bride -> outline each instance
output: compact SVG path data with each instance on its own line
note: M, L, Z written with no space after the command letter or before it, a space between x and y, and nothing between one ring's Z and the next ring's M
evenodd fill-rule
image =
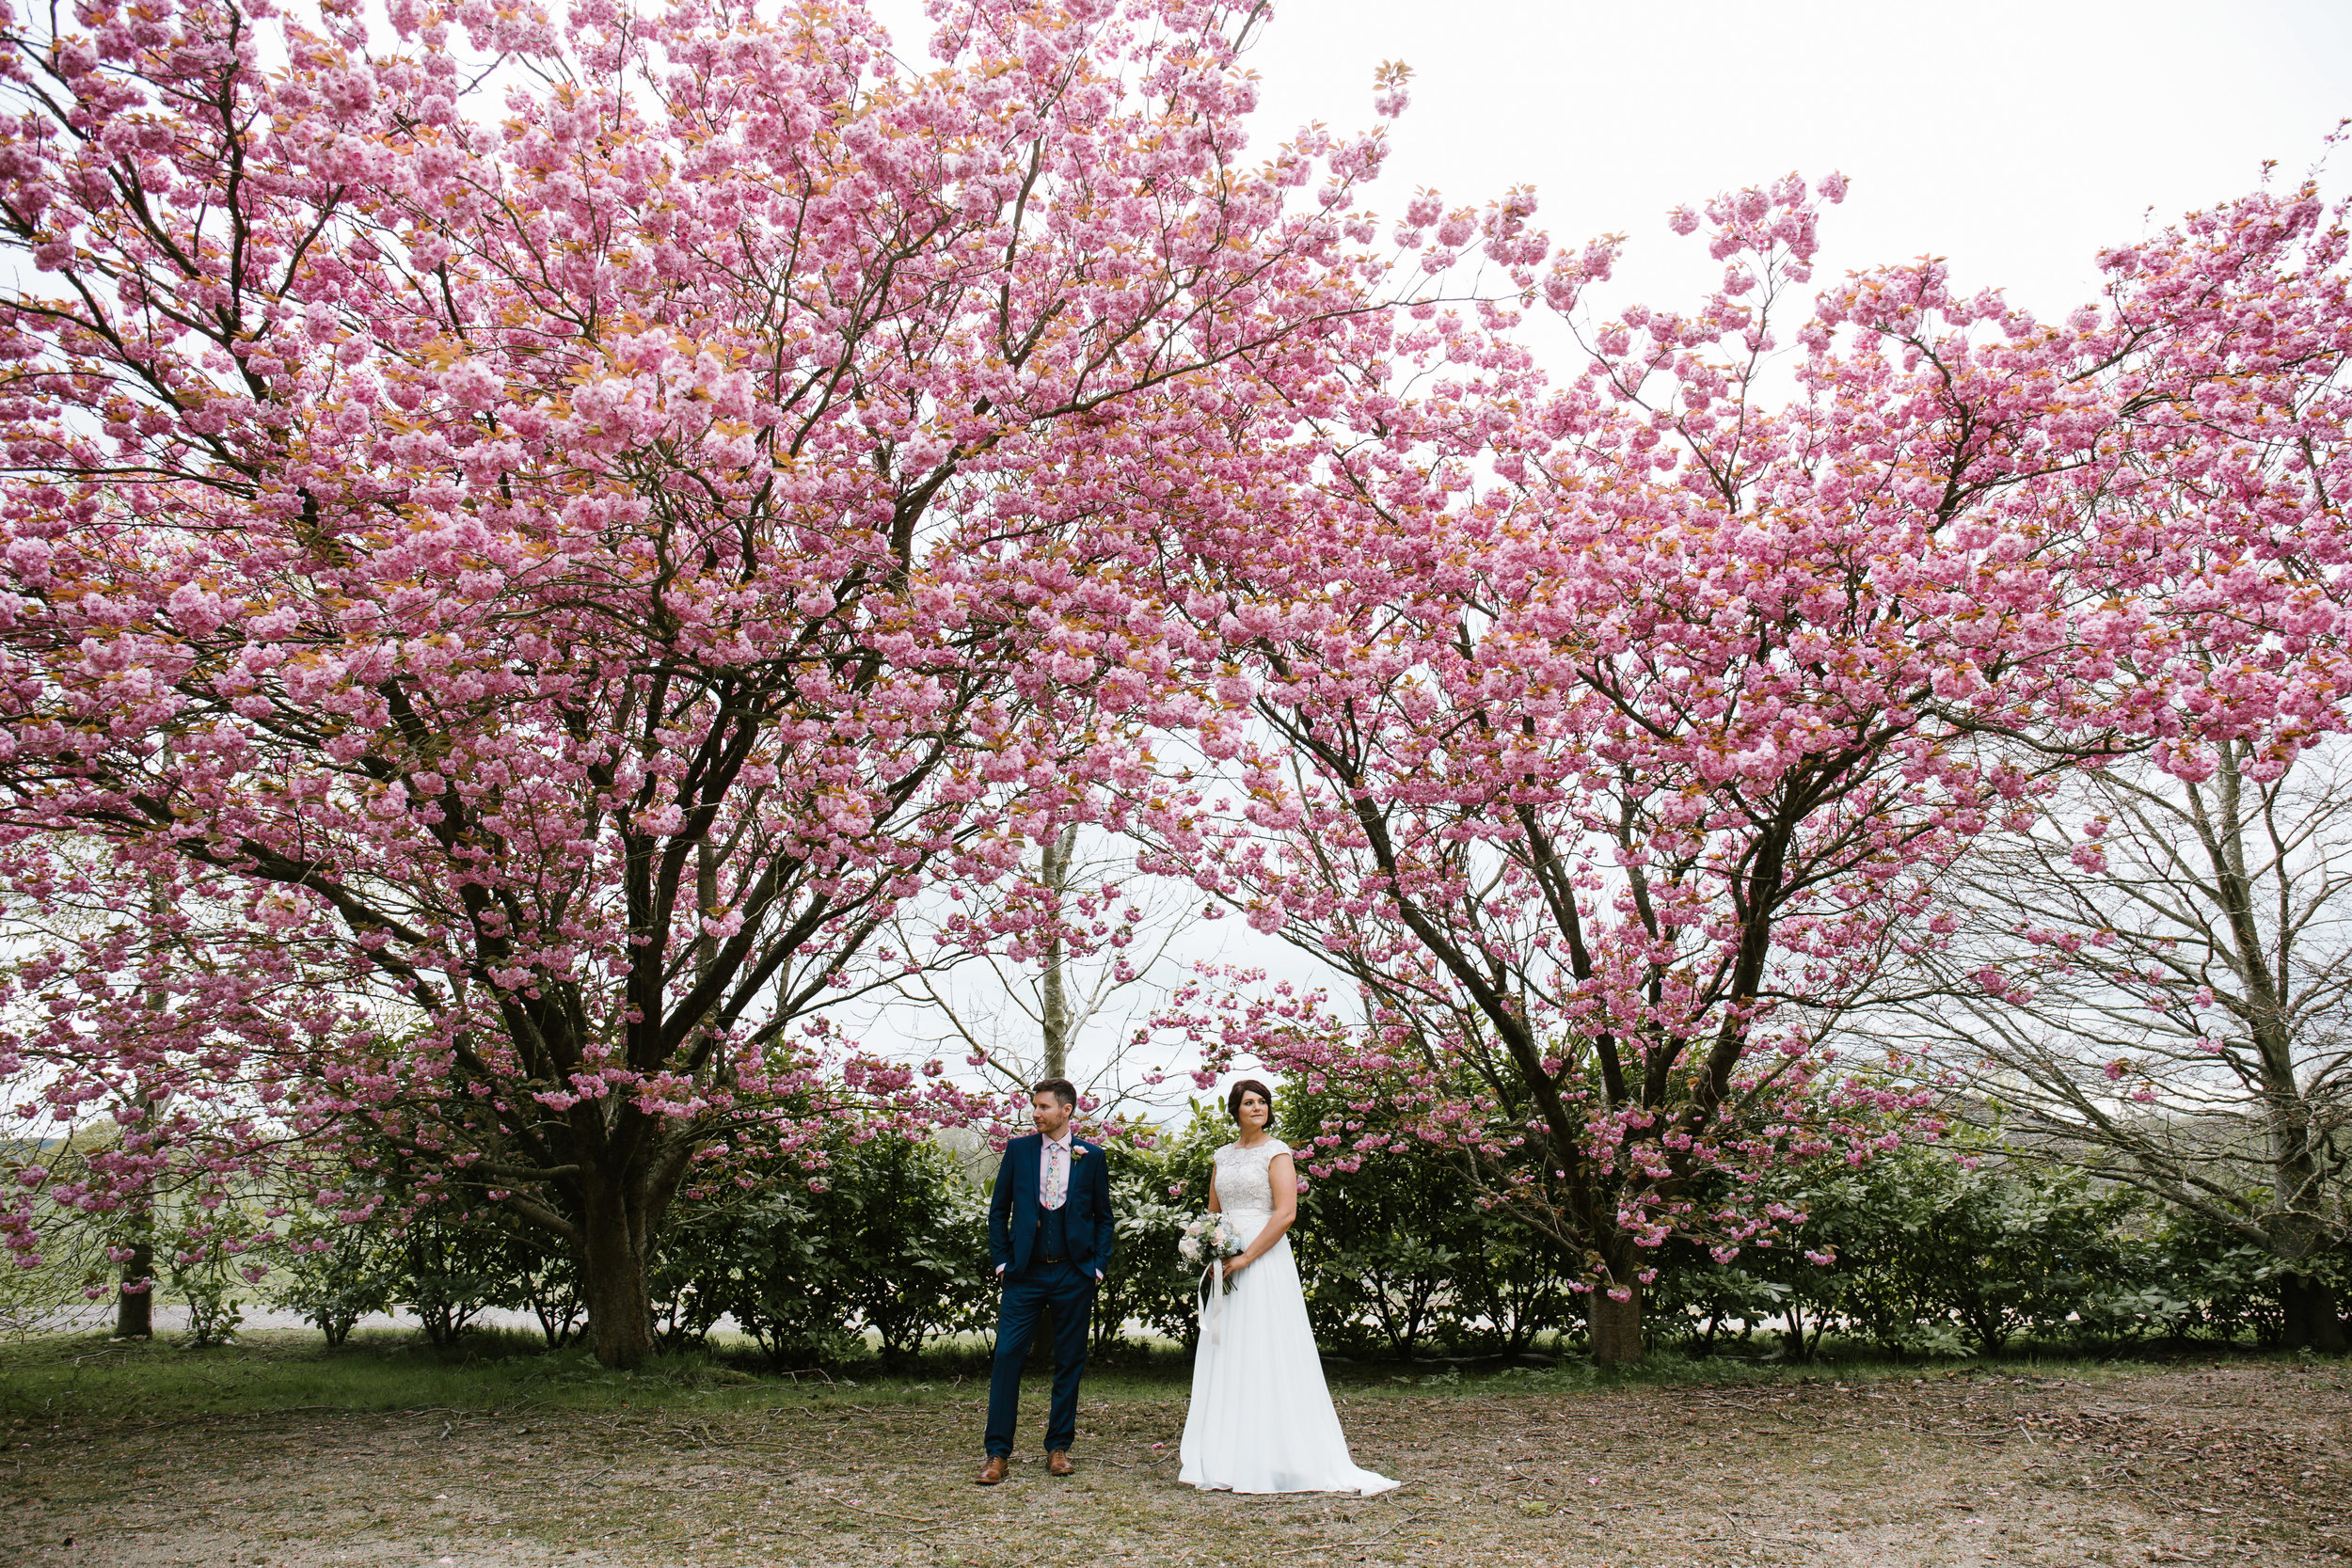
M1244 1080L1230 1094L1228 1106L1240 1136L1216 1151L1209 1209L1228 1215L1246 1249L1224 1265L1232 1288L1220 1297L1213 1280L1203 1306L1190 1404L1181 1444L1181 1481L1199 1488L1250 1493L1351 1492L1372 1497L1400 1483L1354 1465L1325 1382L1287 1232L1296 1216L1296 1176L1290 1148L1270 1135L1271 1092L1261 1083Z

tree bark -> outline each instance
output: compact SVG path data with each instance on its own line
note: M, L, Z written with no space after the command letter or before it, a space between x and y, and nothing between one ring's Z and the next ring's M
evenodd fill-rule
M715 917L719 912L719 867L717 852L707 839L696 844L696 927L701 933L696 940L696 975L698 980L708 974L718 961L720 942L701 925L705 917Z
M1597 1284L1589 1297L1588 1324L1593 1362L1599 1367L1640 1365L1643 1360L1641 1285L1629 1274L1620 1289L1626 1291L1626 1300L1618 1302L1605 1284Z
M655 1354L654 1326L648 1291L648 1246L650 1227L641 1211L617 1195L592 1195L580 1228L581 1289L588 1313L587 1336L593 1352L602 1366L617 1369L635 1368Z
M1063 964L1063 944L1057 925L1047 939L1041 983L1041 1017L1045 1077L1066 1077L1068 1068L1068 1036L1070 1023ZM1041 879L1058 899L1067 890L1076 834L1076 827L1065 827L1043 849Z
M2254 913L2256 885L2247 869L2248 818L2242 810L2242 743L2221 747L2216 778L2217 827L2208 830L2208 850L2224 912L2235 944L2234 965L2247 1002L2249 1029L2260 1062L2275 1212L2267 1225L2275 1253L2292 1268L2327 1244L2317 1213L2325 1185L2312 1111L2297 1071L2293 1007L2280 987L2291 931L2282 927L2268 941ZM2346 1338L2331 1291L2308 1276L2291 1274L2282 1277L2283 1338L2288 1347L2343 1352Z
M2309 1349L2322 1354L2342 1354L2348 1349L2345 1328L2333 1292L2324 1283L2308 1277L2289 1275L2281 1280L2280 1293L2284 1318L2282 1342L2287 1349Z
M130 1215L132 1224L131 1255L119 1268L115 1338L120 1339L152 1339L154 1211L151 1192L137 1200ZM148 882L147 909L156 929L164 928L171 911L171 901L161 878L151 873ZM159 1019L168 1010L168 996L161 986L150 989L146 999L148 1011ZM145 1117L151 1118L156 1111L156 1098L143 1086L137 1100ZM168 742L161 754L167 764L171 753Z
M152 1338L153 1259L151 1243L143 1238L132 1243L132 1256L120 1264L115 1338Z

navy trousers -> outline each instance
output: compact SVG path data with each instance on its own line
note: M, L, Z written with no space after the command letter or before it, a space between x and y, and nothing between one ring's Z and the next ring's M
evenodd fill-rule
M1096 1281L1071 1263L1034 1259L1021 1275L1005 1279L993 1365L985 1444L989 1455L1009 1454L1013 1446L1023 1370L1042 1307L1051 1306L1054 1326L1054 1382L1044 1443L1046 1449L1068 1449L1073 1446L1078 1392L1088 1350Z

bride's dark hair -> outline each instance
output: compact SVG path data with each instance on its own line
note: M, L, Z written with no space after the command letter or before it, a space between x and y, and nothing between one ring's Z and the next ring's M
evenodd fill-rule
M1275 1101L1272 1092L1263 1083L1254 1080L1244 1080L1234 1085L1229 1093L1228 1101L1229 1117L1238 1124L1241 1100L1245 1093L1254 1092L1261 1097L1267 1108L1268 1116L1267 1130L1271 1132Z

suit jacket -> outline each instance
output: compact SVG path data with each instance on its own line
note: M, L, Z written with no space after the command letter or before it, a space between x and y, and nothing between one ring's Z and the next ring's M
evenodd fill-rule
M990 1209L989 1240L992 1264L1004 1270L1008 1277L1020 1275L1027 1267L1041 1212L1039 1197L1042 1137L1035 1133L1009 1140L998 1165ZM1113 1254L1115 1238L1106 1161L1099 1146L1075 1137L1063 1218L1073 1262L1090 1277L1106 1271Z

